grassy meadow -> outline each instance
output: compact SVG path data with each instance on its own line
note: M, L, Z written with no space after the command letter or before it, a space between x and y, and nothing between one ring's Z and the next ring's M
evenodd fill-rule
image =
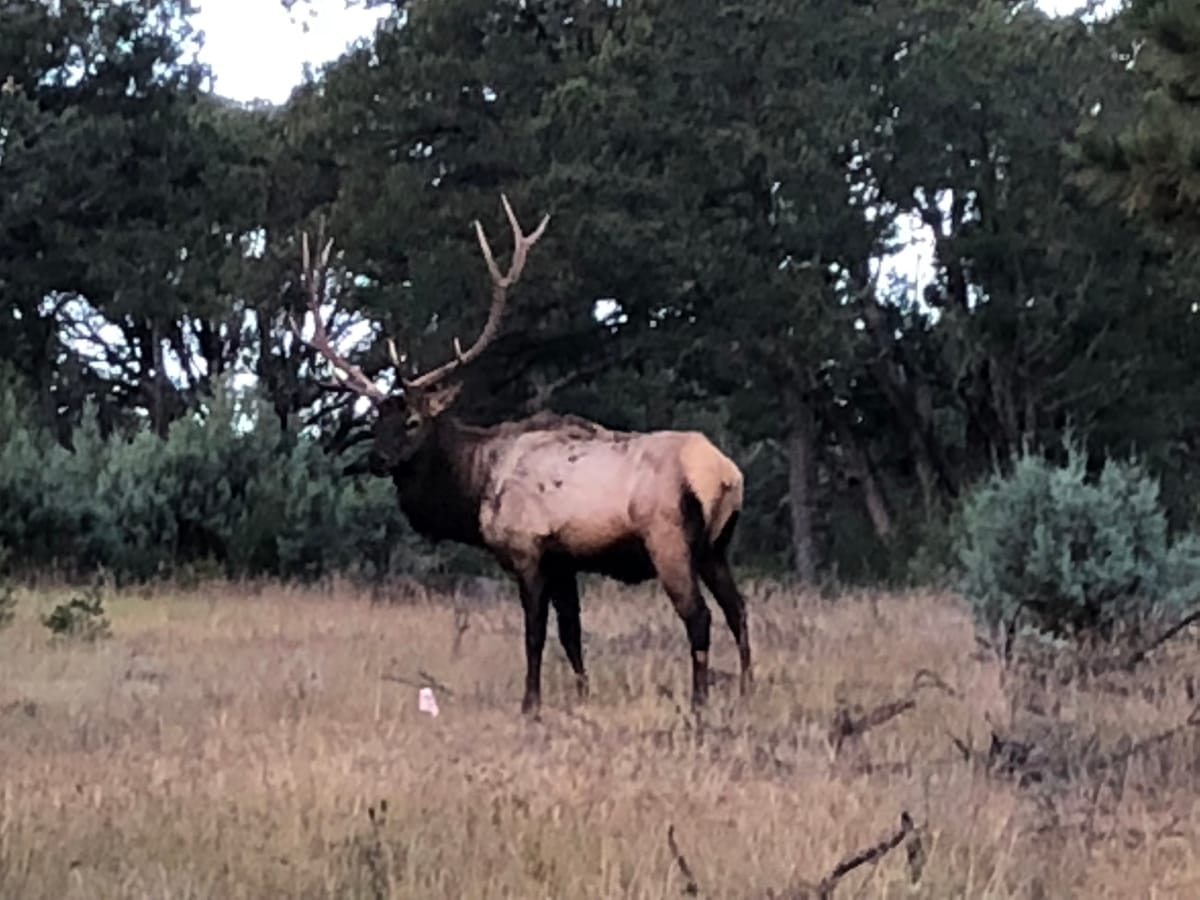
M22 589L15 622L0 633L0 898L22 900L85 898L664 898L691 892L714 898L812 897L839 862L896 834L904 811L916 826L893 851L851 870L826 892L835 897L1116 898L1200 897L1200 730L1189 725L1200 646L1186 634L1164 645L1133 671L1086 675L1070 654L1023 651L1006 667L978 640L962 603L952 596L861 594L830 601L761 584L749 588L758 691L745 705L737 698L735 649L719 612L714 621L712 701L699 726L687 707L689 674L684 633L661 592L596 582L585 589L583 619L593 697L580 705L551 623L541 721L527 722L518 714L524 666L520 607L508 591L408 592L388 603L344 583L316 589L220 584L107 595L112 636L92 643L53 640L38 618L70 595L64 588ZM435 719L417 710L418 686L432 681L441 711Z

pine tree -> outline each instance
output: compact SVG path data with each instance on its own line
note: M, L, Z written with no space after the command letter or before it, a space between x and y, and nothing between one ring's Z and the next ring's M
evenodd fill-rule
M1187 248L1200 236L1200 6L1192 0L1133 0L1128 11L1128 22L1137 32L1141 43L1134 57L1134 70L1142 74L1150 85L1132 122L1117 134L1107 134L1086 125L1082 130L1076 156L1083 163L1078 178L1098 198L1116 201L1157 228L1161 228Z

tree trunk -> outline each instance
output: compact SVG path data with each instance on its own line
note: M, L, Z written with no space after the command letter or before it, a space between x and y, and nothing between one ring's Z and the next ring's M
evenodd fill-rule
M893 523L891 513L882 487L873 470L868 464L864 469L864 473L861 481L864 503L877 536L884 545L890 544L893 536Z
M786 443L787 454L792 556L794 574L801 583L811 584L816 582L816 556L813 525L814 507L812 470L815 459L815 421L810 403L797 388L790 388L787 393L788 417L788 429Z
M151 401L149 412L153 431L161 438L166 438L170 421L167 400L167 394L170 389L170 384L165 371L165 357L162 344L162 336L157 322L151 324L151 361L153 372L150 382Z
M935 436L932 418L932 403L928 384L922 373L905 359L890 332L884 311L874 299L867 298L859 305L879 352L870 369L896 417L896 421L907 437L923 487L927 514L932 512L938 495L953 499L958 496L958 486L949 462Z
M839 440L844 450L849 467L849 474L857 481L862 492L863 502L877 537L886 545L890 543L894 532L893 521L889 503L871 460L867 449L846 421L837 421Z

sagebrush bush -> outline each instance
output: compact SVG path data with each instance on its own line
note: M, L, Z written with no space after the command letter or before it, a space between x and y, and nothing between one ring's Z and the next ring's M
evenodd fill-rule
M6 627L14 622L17 603L14 588L5 581L0 578L0 630Z
M4 544L0 542L0 630L13 622L15 617L16 601L15 591L5 578L10 551Z
M964 501L956 549L963 591L988 626L1012 621L1019 610L1028 613L1036 626L1057 636L1106 635L1117 624L1136 624L1190 600L1200 585L1200 542L1190 534L1171 544L1157 482L1136 463L1108 459L1097 477L1089 478L1083 452L1069 444L1065 464L1057 465L1029 452L1016 459L1009 475L995 474L977 486Z
M58 605L48 614L42 617L41 621L56 637L87 642L94 642L111 636L111 626L103 607L101 587L96 583L84 595L71 598L67 603Z
M270 407L253 396L237 399L219 391L200 412L172 423L164 440L146 428L129 433L102 434L94 410L88 409L72 433L69 450L38 427L9 391L0 393L0 542L12 547L25 569L58 567L81 575L103 567L119 579L134 580L219 568L231 577L265 575L311 579L347 569L376 575L392 569L394 548L418 549L398 540L408 532L389 481L341 476L343 462L325 453L313 439L285 430Z
M0 629L7 627L14 621L17 603L15 591L11 584L0 573ZM5 549L0 545L0 554Z

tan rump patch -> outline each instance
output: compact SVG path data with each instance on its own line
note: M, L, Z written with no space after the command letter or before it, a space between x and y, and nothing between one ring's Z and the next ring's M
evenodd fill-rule
M740 509L743 501L743 476L736 464L712 444L706 437L698 433L691 436L681 447L679 457L685 480L701 504L710 540L716 540L734 512Z

